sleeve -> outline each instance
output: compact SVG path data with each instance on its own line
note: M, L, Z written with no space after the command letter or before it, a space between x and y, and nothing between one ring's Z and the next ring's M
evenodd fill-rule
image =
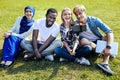
M32 33L33 29L34 26L32 26L29 30L21 34L18 34L17 36L23 39L27 37Z
M14 25L8 32L12 32L12 35L15 36L16 36L23 39L29 36L32 32L34 26L33 26L27 31L21 34L19 34L20 24L20 20L21 22L22 16L21 18L19 17L16 21Z
M108 26L104 23L98 18L97 17L95 21L97 22L95 22L98 27L104 32L107 33L112 32L112 31L109 26Z
M65 41L64 33L63 30L63 26L60 25L60 31L61 41Z
M8 32L17 33L18 33L17 29L18 29L20 25L17 25L21 23L20 22L22 18L20 17L19 16L16 20L16 21L13 26Z
M38 22L39 24L39 20L38 20L34 22L33 27L34 30L39 29Z

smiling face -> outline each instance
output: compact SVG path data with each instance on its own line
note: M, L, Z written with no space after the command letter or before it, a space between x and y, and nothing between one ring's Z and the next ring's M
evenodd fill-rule
M49 12L46 16L46 27L51 27L54 23L55 22L57 17L57 13Z
M77 12L75 15L78 20L83 23L85 23L87 18L87 17L85 12Z
M63 22L67 22L66 23L71 21L72 15L70 10L66 8L66 9L63 10L61 16Z
M33 16L33 13L31 9L26 9L25 11L25 15L28 20L31 20Z
M73 10L73 12L78 20L83 23L86 23L87 18L86 13L86 9L84 5L77 5Z

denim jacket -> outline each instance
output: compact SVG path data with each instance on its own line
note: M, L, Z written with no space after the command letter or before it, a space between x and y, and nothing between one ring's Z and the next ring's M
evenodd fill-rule
M112 31L109 26L108 26L99 19L99 18L91 16L88 16L87 18L87 22L91 31L98 37L99 37L101 40L103 36L102 35L99 31L99 29L103 31L104 33L108 33L112 32ZM78 22L77 20L76 22Z

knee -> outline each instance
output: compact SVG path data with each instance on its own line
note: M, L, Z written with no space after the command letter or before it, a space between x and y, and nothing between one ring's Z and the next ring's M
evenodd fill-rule
M85 38L82 38L80 41L81 46L82 45L86 45L90 44L90 41Z
M60 47L62 44L61 40L56 40L54 44L57 46L55 47Z
M20 44L21 48L25 49L31 46L29 44L31 43L28 41L23 39Z
M92 51L92 47L90 45L86 45L85 44L84 49L86 52L91 52Z
M25 44L25 40L22 40L20 44L20 45L22 48Z
M55 49L54 51L56 55L59 55L60 53L60 48L55 48Z

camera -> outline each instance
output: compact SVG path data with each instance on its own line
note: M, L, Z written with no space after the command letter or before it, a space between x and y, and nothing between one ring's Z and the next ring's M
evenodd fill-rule
M74 33L78 34L84 31L86 31L86 24L79 23L81 24L76 23L73 27L72 29Z

